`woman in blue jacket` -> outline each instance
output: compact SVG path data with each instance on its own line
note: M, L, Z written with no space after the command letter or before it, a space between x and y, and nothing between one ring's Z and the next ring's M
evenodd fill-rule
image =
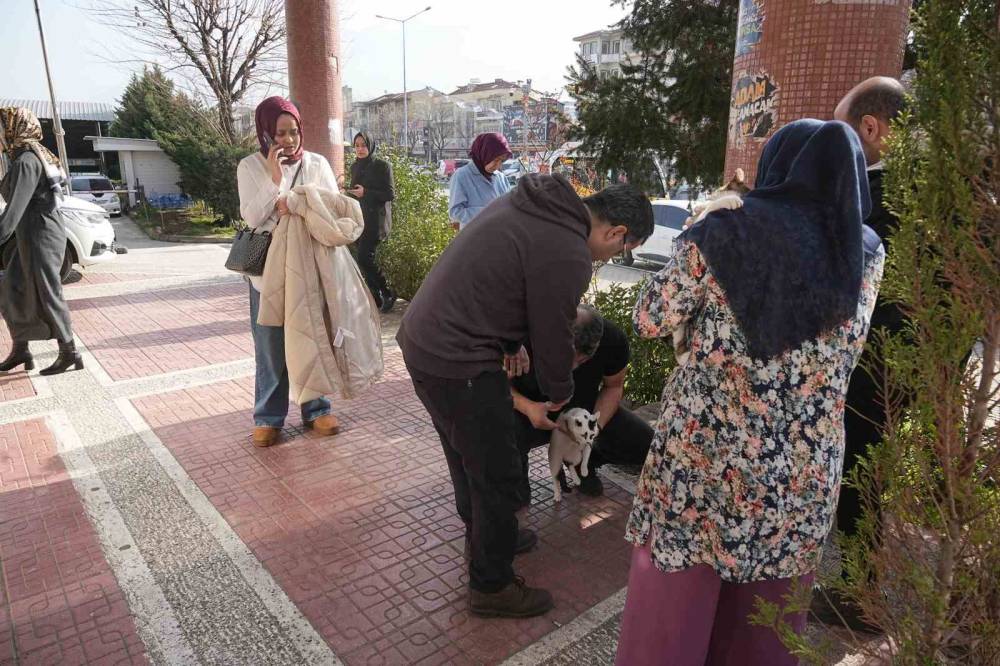
M449 215L452 223L460 229L465 228L489 203L507 193L511 187L506 177L498 170L503 162L513 156L504 137L497 133L484 133L476 137L469 151L472 162L455 171L451 179L449 202Z

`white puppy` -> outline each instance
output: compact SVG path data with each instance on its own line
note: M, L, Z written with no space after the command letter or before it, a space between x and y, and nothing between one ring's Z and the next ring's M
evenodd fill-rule
M558 477L564 463L567 465L567 480L572 487L581 484L575 468L577 464L581 466L581 473L584 477L588 476L588 463L593 443L599 432L598 422L601 413L591 414L587 409L575 408L562 413L557 420L558 428L552 432L549 447L550 471L553 483L555 502L561 502L561 489Z

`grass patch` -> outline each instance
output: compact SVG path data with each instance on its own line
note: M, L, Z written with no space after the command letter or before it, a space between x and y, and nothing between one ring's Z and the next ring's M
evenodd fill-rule
M210 238L233 238L235 231L231 225L223 224L220 216L215 215L214 211L201 201L188 209L176 210L162 210L147 206L139 206L133 212L132 218L148 233L152 232L158 235L203 237Z

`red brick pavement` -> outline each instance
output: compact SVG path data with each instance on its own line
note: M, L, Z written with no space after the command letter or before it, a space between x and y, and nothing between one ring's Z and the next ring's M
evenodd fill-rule
M521 521L540 532L540 548L517 559L516 568L530 583L543 584L554 592L557 608L545 617L519 621L481 620L466 612L466 568L462 553L464 528L455 514L448 472L433 430L413 392L397 351L387 353L387 379L361 400L334 404L342 423L341 434L328 439L303 431L293 408L282 444L262 451L250 445L252 378L135 400L135 404L172 453L337 654L349 664L493 664L544 636L622 588L626 584L629 552L622 536L631 496L609 484L606 498L586 498L575 492L555 507L540 455L534 459L535 503Z
M29 398L34 396L35 392L30 380L22 365L18 370L7 373L0 373L0 402ZM6 323L0 317L0 359L5 358L10 350L12 343Z
M246 284L229 282L214 286L168 289L124 295L70 301L74 330L112 379L119 381L233 361L253 356L253 346L250 332L247 288Z
M0 665L17 664L144 664L148 662L124 597L101 550L100 544L80 499L56 451L55 440L43 422L35 420L0 426L0 568L3 576L0 587Z
M138 281L170 277L173 275L183 275L179 273L172 274L168 273L102 273L87 271L80 272L78 278L70 278L70 282L64 285L64 289L71 290L76 287L108 284L126 282Z

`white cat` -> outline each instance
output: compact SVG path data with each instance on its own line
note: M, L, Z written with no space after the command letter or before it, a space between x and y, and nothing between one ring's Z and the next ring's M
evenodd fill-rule
M580 485L580 479L575 468L580 464L582 477L588 476L588 464L593 443L599 433L599 412L592 415L587 409L575 408L562 412L557 421L558 428L553 431L549 445L549 453L550 471L553 483L555 502L561 502L561 489L558 477L564 463L567 467L566 478L570 486Z

